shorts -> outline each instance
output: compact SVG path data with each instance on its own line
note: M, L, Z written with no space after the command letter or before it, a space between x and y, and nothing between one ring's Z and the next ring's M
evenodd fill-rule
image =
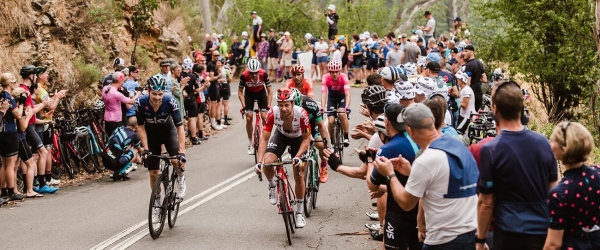
M317 54L313 53L311 61L311 65L316 65L318 64L316 55Z
M116 171L120 171L124 169L133 159L135 155L134 150L130 148L127 152L113 155L114 154L108 154L104 152L101 153L102 161L105 168L111 170Z
M35 130L35 125L33 124L29 124L25 132L26 134L26 139L28 143L32 148L35 151L43 147L43 143L37 132Z
M395 250L400 249L404 250L408 248L412 249L422 249L422 243L418 239L418 230L415 225L406 225L406 223L399 223L389 219L389 216L386 215L384 231L384 246L386 250Z
M240 66L238 65L242 64L242 58L238 58L232 57L229 61L229 65L234 66Z
M148 148L149 152L153 155L162 155L162 150L161 146L164 144L169 156L174 156L178 155L179 151L179 145L178 140L177 129L174 125L169 131L156 131L152 132L148 130L145 132L152 135L147 137L148 141ZM152 157L153 158L148 158L147 163L148 170L159 170L159 159Z
M530 249L542 249L544 246L547 234L539 235L532 235L517 233L506 232L497 228L494 229L493 249L521 249L525 250Z
M277 70L278 66L279 68L278 58L270 57L266 60L268 60L268 69L271 70Z
M317 62L320 63L326 63L328 62L328 58L327 56L323 56L321 57L317 57Z
M53 146L53 142L52 135L53 132L51 128L49 128L45 131L43 132L39 132L43 135L39 137L41 137L44 145L48 148L52 147Z
M331 40L335 40L335 36L336 36L338 32L337 28L335 29L329 28L328 31L328 38Z
M290 138L282 134L276 129L269 141L267 145L266 152L275 154L279 158L281 157L288 145L291 149L290 151L290 155L293 156L297 155L301 145L302 141L302 136L295 138Z
M19 152L19 143L14 143L18 141L17 131L12 133L0 133L0 156L5 157L10 157L18 154Z
M184 102L184 107L188 118L193 118L198 116L198 105L194 99L185 99Z
M268 106L267 94L265 90L263 89L262 91L256 92L245 91L244 96L246 106L245 109L247 111L253 111L254 109L254 102L257 101L259 110L262 111L268 111L269 107Z
M220 100L219 89L219 83L215 82L211 82L211 83L208 90L208 97L210 101L218 101Z
M342 57L342 67L346 67L348 64L348 58L346 57Z
M198 114L204 114L206 111L206 103L199 103L201 104L197 104L198 110Z
M377 70L379 67L379 59L377 58L370 58L368 59L367 60L367 64L366 66L367 70L373 70L371 69Z
M358 69L361 68L362 62L363 61L362 58L358 58L356 57L353 59L352 68Z
M292 58L282 58L281 61L282 66L288 67L292 66Z
M229 83L222 83L220 86L219 94L222 99L225 100L229 100L230 96L231 96L231 92L230 85Z
M27 144L27 140L22 140L18 142L18 155L20 159L24 162L32 158L33 156L32 152L28 143Z
M336 110L339 108L344 108L346 107L345 98L336 98L328 97L327 104L327 110ZM330 117L334 116L334 113L327 113L327 116Z

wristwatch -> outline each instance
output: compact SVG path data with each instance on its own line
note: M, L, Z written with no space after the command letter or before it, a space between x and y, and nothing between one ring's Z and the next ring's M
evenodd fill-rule
M396 174L391 174L387 176L387 178L388 184L389 184L392 178L396 177Z
M475 242L481 244L485 244L487 240L487 238L479 238L476 234L475 238Z

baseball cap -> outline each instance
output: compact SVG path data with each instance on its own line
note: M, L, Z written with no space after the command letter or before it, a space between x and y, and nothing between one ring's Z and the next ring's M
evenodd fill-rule
M429 11L425 11L424 15L431 15L431 12Z
M364 40L365 39L365 35L364 34L360 34L359 36L359 40Z
M366 31L362 34L364 34L365 38L368 38L372 35L367 31Z
M344 35L340 35L338 38L338 40L346 40L345 36Z
M284 34L286 36L290 36L290 33L286 31Z
M258 13L256 11L252 11L251 14L251 15L256 14Z
M445 63L452 65L458 62L457 61L455 58L452 58Z
M271 29L270 27L269 32L274 32L276 30L272 28Z
M394 103L390 104L385 107L384 112L386 118L390 123L395 130L400 131L404 131L406 130L405 126L405 122L404 122L402 113L405 108L402 104Z
M423 31L421 30L416 30L415 33L420 36L424 35L423 34Z
M458 22L462 21L460 17L456 17L453 21L460 21Z
M335 10L335 5L331 4L328 6L328 10Z
M223 37L223 34L219 34L218 33L217 38L222 39L223 39L224 35Z
M458 53L459 52L458 48L454 47L456 48L452 48L451 51L451 53Z
M280 32L282 31L278 32L279 37L280 36L283 36L284 34L284 32Z
M402 119L405 125L415 129L423 129L433 127L435 119L430 109L425 104L421 103L413 103L404 109L402 113Z
M306 40L311 39L313 37L312 34L308 33L306 33L304 37Z
M464 47L464 51L465 50L475 51L475 49L473 45L467 45Z
M434 53L429 53L427 56L427 60L439 63L440 59L440 57L439 53L433 52Z
M426 68L432 71L437 72L441 71L441 66L438 62L432 61L431 61L427 63Z
M267 37L267 36L264 32L263 34L262 32L261 37Z
M458 71L455 75L456 79L461 80L466 83L468 79L468 75L465 73L461 71Z
M408 37L406 33L402 33L404 34L401 34L401 38L407 38Z
M240 34L243 36L248 36L248 32L244 31Z
M413 84L411 83L412 82L399 80L395 82L394 87L401 100L407 100L414 99L415 95L415 90Z
M122 58L116 58L114 61L113 67L114 66L124 66L125 62Z
M446 48L446 45L442 42L438 42L437 45L439 47Z
M162 60L160 63L161 68L163 66L171 66L171 63L167 60Z

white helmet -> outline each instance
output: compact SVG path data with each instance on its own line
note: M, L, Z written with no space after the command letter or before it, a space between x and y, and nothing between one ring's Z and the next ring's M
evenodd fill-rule
M417 75L417 69L415 63L409 62L403 65L405 70L406 70L407 76L408 77L415 75Z
M186 57L183 61L182 65L183 63L183 65L188 64L192 64L193 63L191 59L192 58Z
M332 10L335 11L335 5L331 4L328 6L328 10Z
M382 133L387 136L389 136L386 130L385 125L385 116L386 115L382 114L376 118L373 122L375 129L378 133Z
M244 31L243 31L241 35L244 36L248 36L248 32Z
M464 35L467 37L469 37L471 34L469 30L468 29L464 31Z
M104 107L104 102L101 100L97 100L94 105L94 109L103 109Z
M247 64L247 69L251 72L258 72L260 70L261 66L261 64L259 60L255 58L250 58Z
M426 63L427 57L423 56L419 57L419 58L417 62L417 65L424 68L425 66L426 68Z
M74 131L77 138L78 137L83 137L88 135L89 133L89 132L88 128L83 126L78 126L80 127L76 127Z
M437 84L435 80L429 77L419 77L415 86L415 92L416 94L425 95L426 97L430 97L435 91L437 88Z
M305 37L306 41L307 40L312 38L312 34L308 33L306 33L304 37Z

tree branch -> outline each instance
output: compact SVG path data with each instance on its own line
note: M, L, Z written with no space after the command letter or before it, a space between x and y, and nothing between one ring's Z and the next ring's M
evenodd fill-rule
M393 23L392 26L392 30L397 30L401 20L405 17L407 13L411 13L408 18L402 25L400 28L401 31L406 30L406 26L407 27L411 24L412 24L415 14L420 10L429 6L435 3L440 0L418 0L403 10L400 8L397 13L396 18Z

